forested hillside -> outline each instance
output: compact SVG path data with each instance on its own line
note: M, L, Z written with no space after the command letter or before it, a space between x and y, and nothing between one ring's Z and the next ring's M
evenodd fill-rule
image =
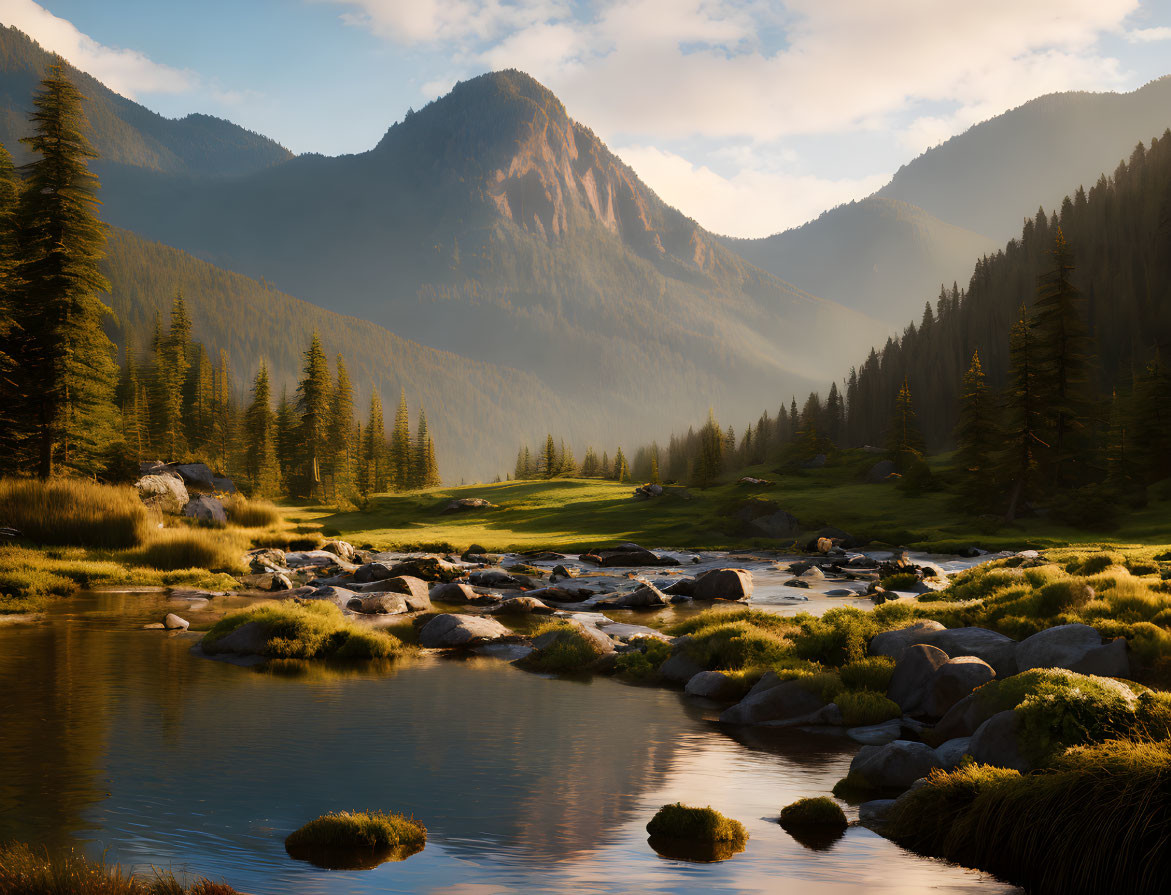
M292 157L290 152L272 140L219 118L196 114L172 121L118 95L87 74L69 66L70 77L86 97L86 112L90 126L90 139L100 156L94 168L101 174L114 165L121 164L178 174L218 177L246 174ZM18 29L0 25L0 142L6 146L18 164L29 160L28 151L17 141L30 133L28 114L34 89L44 76L53 57Z
M371 322L341 315L294 298L262 282L222 270L185 253L113 228L103 269L112 286L107 301L116 316L111 335L123 349L129 336L139 350L147 349L157 313L166 321L176 292L182 291L191 318L193 337L207 346L213 356L225 348L239 382L251 383L261 359L267 359L274 397L287 385L290 395L300 376L304 351L316 329L328 355L343 352L355 389L355 406L365 410L375 387L388 402L404 389L411 399L431 409L430 424L436 439L440 467L459 477L488 478L511 466L518 432L536 440L543 432L546 418L558 420L558 427L581 437L602 427L604 418L575 409L531 375L505 367L473 361L411 342Z

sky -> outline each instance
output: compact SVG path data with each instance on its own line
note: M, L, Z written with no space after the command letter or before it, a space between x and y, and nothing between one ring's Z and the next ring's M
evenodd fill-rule
M371 148L392 124L468 77L505 67L524 70L555 91L573 117L590 127L662 197L712 231L737 236L763 236L796 226L841 203L865 197L885 183L898 167L939 142L1041 94L1064 90L1127 91L1171 72L1171 0L718 0L201 0L197 3L142 0L0 0L0 22L18 27L123 95L171 118L194 112L212 113L275 139L296 153L351 154Z

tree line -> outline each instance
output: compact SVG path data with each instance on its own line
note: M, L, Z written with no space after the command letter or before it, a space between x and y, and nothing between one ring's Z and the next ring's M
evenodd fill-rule
M571 446L567 445L564 439L557 439L549 432L542 448L534 453L526 443L519 448L514 469L508 479L523 480L575 476L605 479L623 482L631 479L631 471L621 447L617 447L613 462L605 450L600 458L592 446L587 447L580 465L576 460Z
M225 350L214 356L192 336L192 323L183 294L176 294L166 327L157 314L149 343L141 352L128 332L122 364L103 326L112 313L100 298L110 287L99 268L105 249L105 228L97 216L99 182L87 166L96 155L88 141L80 94L56 61L34 100L33 135L26 139L34 161L16 170L6 149L0 145L0 473L50 476L63 473L123 479L135 475L142 459L205 460L255 494L347 499L372 492L427 487L440 483L434 443L422 407L412 436L405 390L402 394L388 439L378 393L374 392L365 427L355 419L354 392L342 355L336 356L333 372L316 332L304 356L303 372L292 400L284 391L274 403L267 364L262 360L247 398L241 397Z

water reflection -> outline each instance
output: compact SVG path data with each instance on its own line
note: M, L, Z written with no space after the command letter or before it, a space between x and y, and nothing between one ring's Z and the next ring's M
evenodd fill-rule
M190 656L194 636L140 630L168 606L160 594L84 595L65 602L42 628L0 628L0 830L0 836L56 846L78 840L127 864L172 867L226 880L250 893L525 892L770 892L921 891L1008 892L1007 888L966 871L914 857L856 826L828 851L815 852L790 838L775 822L780 808L799 797L826 793L845 771L855 747L839 737L816 737L792 731L726 731L712 723L713 713L676 692L625 686L612 680L568 681L543 679L487 657L454 662L431 658L366 668L290 663L251 669ZM326 871L288 857L282 844L288 833L313 817L340 809L385 809L415 815L429 830L427 849L408 859L364 871ZM751 836L744 852L718 864L694 864L658 855L648 847L644 826L658 806L675 801L708 805L745 823Z

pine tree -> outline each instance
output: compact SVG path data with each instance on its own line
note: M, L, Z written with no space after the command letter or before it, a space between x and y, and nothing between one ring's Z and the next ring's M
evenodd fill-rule
M557 473L557 462L556 445L552 434L548 432L542 457L543 467L542 471L544 478L553 478Z
M426 483L428 476L428 447L430 439L425 410L420 407L415 439L412 452L411 488L418 488L429 487Z
M18 445L42 479L61 471L93 473L104 465L106 451L119 430L115 393L118 374L114 347L101 325L111 310L98 298L110 288L99 268L107 232L96 216L98 181L87 165L96 155L85 133L88 126L82 107L82 96L66 75L64 62L56 56L33 101L32 136L21 139L37 158L23 169L25 186L17 206L16 288L10 295L12 316L20 334L17 350Z
M212 428L213 435L211 455L220 471L226 474L230 468L230 458L234 450L235 438L235 410L232 385L232 378L227 351L221 348L219 358L219 363L213 374L213 395Z
M1011 522L1015 517L1021 500L1034 496L1037 486L1038 456L1049 447L1039 434L1042 424L1041 403L1037 389L1036 348L1034 332L1028 321L1026 311L1022 306L1019 321L1013 326L1010 337L1009 378L1005 396L1005 447L1000 456L1000 478L1011 485L1006 519Z
M963 378L959 419L955 434L956 444L956 466L962 476L960 491L968 508L982 508L995 495L994 459L1000 444L992 395L985 382L985 377L978 352L974 352L968 369Z
M329 455L330 402L333 390L328 364L319 336L315 330L309 348L306 352L302 378L298 386L296 406L298 421L297 463L295 477L296 493L303 496L322 495L322 467Z
M437 487L441 485L442 481L439 470L437 460L433 438L428 436L424 461L423 487L428 488Z
M604 479L609 479L610 477L611 464L608 456L608 452L604 451L601 460L598 472L599 476Z
M173 301L168 332L161 345L158 354L156 420L163 450L169 459L176 460L188 451L183 430L184 411L183 392L189 367L188 355L191 338L191 324L181 291L178 291ZM201 356L206 360L206 352Z
M252 398L245 415L245 471L254 496L276 497L280 490L280 471L277 455L276 418L271 406L271 389L266 361L261 359L252 389Z
M629 468L621 447L618 447L614 458L612 479L620 483L627 481L629 474Z
M575 475L577 472L577 463L571 447L561 440L559 450L559 474L566 475Z
M1142 488L1130 426L1130 422L1133 416L1130 406L1130 401L1115 390L1112 395L1106 456L1107 466L1106 484L1117 496L1135 497Z
M699 449L693 465L692 480L696 486L702 489L706 488L717 479L723 468L723 438L713 410L709 409L709 417L699 434Z
M136 462L141 462L145 455L148 447L142 403L143 390L132 338L128 338L117 391L117 399L122 421L121 436L128 456Z
M824 425L826 438L834 445L840 445L843 441L843 435L845 427L845 409L836 382L831 384L824 411L825 421Z
M921 459L925 449L925 443L918 425L908 381L905 376L895 400L895 411L888 430L887 445L889 456L901 471L909 470L916 461Z
M657 452L652 452L651 457L650 482L654 484L660 484L660 476L658 456Z
M336 356L334 390L330 407L329 436L331 454L330 461L330 470L335 500L349 500L353 495L355 488L355 474L358 446L355 442L354 405L353 389L343 357L340 353Z
M526 445L524 449L524 478L529 479L535 477L534 461L529 447Z
M12 160L6 148L0 145L0 471L16 471L19 446L17 417L21 404L16 359L19 353L18 339L22 332L12 324L15 311L12 292L17 240L16 212L21 184Z
M1163 360L1160 352L1156 350L1153 358L1135 379L1134 395L1131 404L1131 421L1128 427L1132 433L1131 441L1145 483L1153 483L1171 476L1171 374Z
M372 394L370 409L363 447L363 493L382 493L389 489L391 468L386 438L382 404L377 389Z
M391 478L394 490L401 491L410 487L411 479L411 445L409 412L404 389L400 389L400 399L396 412L390 443L390 456Z
M215 372L205 347L198 343L192 346L191 361L184 390L183 413L188 451L206 454L214 440ZM166 401L167 376L165 372L155 378L160 384L158 402ZM166 430L167 423L159 422L160 437L166 445L170 443L170 437ZM164 340L162 365L168 364L168 341Z
M1074 267L1071 252L1062 232L1058 227L1053 252L1054 269L1039 278L1031 325L1034 331L1038 396L1044 408L1046 440L1050 446L1044 457L1049 482L1056 488L1066 487L1086 478L1091 442L1093 407L1090 393L1091 341L1084 317L1084 299L1070 280Z
M518 451L516 462L514 466L514 471L513 478L517 480L523 479L526 475L525 452L526 449L522 446Z

